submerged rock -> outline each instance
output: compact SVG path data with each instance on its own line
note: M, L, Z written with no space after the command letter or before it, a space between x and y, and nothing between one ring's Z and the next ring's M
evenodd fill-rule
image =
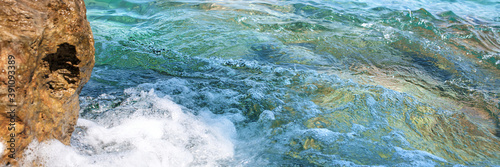
M78 97L83 85L89 80L94 63L94 42L89 23L86 18L86 10L83 0L0 0L0 91L0 142L6 147L1 154L0 166L11 164L17 167L17 162L23 155L23 150L34 140L42 141L56 139L68 145L78 116L79 108Z

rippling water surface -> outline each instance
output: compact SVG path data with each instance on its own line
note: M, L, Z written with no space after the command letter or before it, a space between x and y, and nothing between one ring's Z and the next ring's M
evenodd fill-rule
M81 94L81 115L70 146L65 146L56 141L48 143L33 143L27 160L39 158L55 166L281 166L451 166L455 165L476 166L500 166L500 2L493 0L405 0L397 1L353 0L260 0L221 0L217 1L191 0L85 0L96 44L96 65L91 79Z

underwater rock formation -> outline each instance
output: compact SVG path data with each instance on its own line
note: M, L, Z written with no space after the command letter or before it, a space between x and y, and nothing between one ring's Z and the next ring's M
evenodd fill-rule
M22 157L23 151L33 140L43 141L52 139L56 139L68 145L78 117L79 107L78 97L83 85L89 80L94 63L94 41L89 23L86 18L86 9L83 0L0 0L0 120L0 141L5 147L1 151L1 166L10 164L17 167L17 160Z

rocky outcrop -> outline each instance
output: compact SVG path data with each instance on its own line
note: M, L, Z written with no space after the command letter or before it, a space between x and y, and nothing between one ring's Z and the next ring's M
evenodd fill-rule
M22 156L23 150L34 140L42 141L52 139L60 140L63 144L68 144L78 117L79 107L78 97L83 85L88 81L94 64L94 42L89 24L86 18L86 10L83 0L0 0L0 141L5 148L1 154L0 167L9 164L17 167L17 162Z

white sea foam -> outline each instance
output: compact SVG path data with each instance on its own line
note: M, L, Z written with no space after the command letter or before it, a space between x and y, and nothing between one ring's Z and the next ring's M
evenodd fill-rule
M180 106L169 100L168 97L162 98L156 96L153 91L147 92L140 92L133 90L126 90L132 95L126 103L116 108L116 112L122 112L124 116L128 109L136 112L124 117L99 118L96 120L78 119L77 130L73 137L72 146L66 146L56 140L40 143L34 142L30 145L25 157L25 165L37 159L50 166L128 166L132 167L139 166L219 166L231 160L234 154L234 147L232 139L236 132L233 123L228 120L214 115L207 111L195 115L183 111Z
M5 147L3 143L4 142L0 140L0 153L3 153L5 151Z

